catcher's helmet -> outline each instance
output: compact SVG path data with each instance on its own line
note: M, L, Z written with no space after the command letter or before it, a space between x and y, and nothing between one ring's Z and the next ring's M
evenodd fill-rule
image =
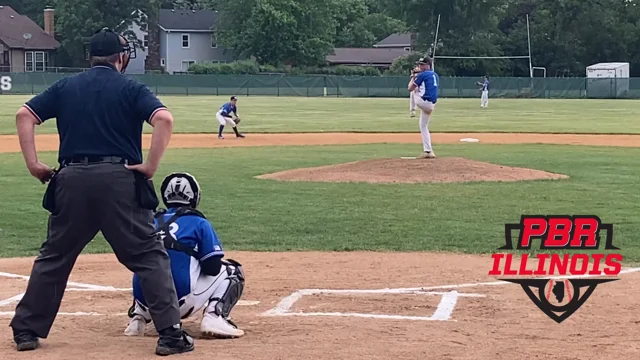
M188 173L179 172L168 175L163 181L161 187L161 193L163 202L167 208L172 207L189 206L194 209L199 205L201 194L199 185L195 177Z

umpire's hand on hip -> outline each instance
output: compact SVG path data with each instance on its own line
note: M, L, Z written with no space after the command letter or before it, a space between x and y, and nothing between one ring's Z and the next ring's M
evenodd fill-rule
M54 173L54 169L38 161L36 163L27 165L28 168L32 176L33 176L42 182L43 184L47 182L52 178Z
M151 179L155 174L159 166L160 162L165 150L169 143L173 128L173 123L174 121L171 113L165 109L161 109L154 113L149 122L154 128L152 135L151 146L146 162L142 164L134 165L127 165L126 168L128 169L137 171L143 174L146 178Z
M44 184L52 178L54 169L40 162L37 157L35 142L35 126L42 122L30 110L25 107L21 107L16 114L16 125L19 141L25 162L28 169L32 176L36 178Z

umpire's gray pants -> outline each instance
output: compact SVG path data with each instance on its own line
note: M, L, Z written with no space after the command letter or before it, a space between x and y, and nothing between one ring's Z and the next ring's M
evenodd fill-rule
M15 331L30 330L42 339L47 337L58 312L72 268L84 248L100 230L113 249L119 261L129 269L140 276L142 288L156 329L161 330L181 322L176 291L171 273L169 258L162 242L153 235L155 231L152 211L141 208L136 198L134 174L120 164L91 164L87 165L73 165L63 168L56 178L55 210L49 219L48 235L33 266L26 293L16 308L15 315L10 325Z

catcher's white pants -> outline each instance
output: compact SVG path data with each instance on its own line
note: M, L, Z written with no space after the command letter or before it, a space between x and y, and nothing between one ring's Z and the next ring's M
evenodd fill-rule
M207 312L212 312L215 308L217 301L210 301L210 299L221 298L225 293L230 283L227 273L226 266L229 265L222 264L220 272L217 276L210 276L200 273L194 286L192 282L192 289L191 293L179 299L180 308L180 315L182 319L191 316L206 307ZM147 307L141 305L136 299L134 314L142 316L147 321L151 321L151 317Z
M481 100L481 107L484 108L488 107L489 96L488 91L489 90L484 90L482 91Z
M219 121L220 125L229 125L233 127L236 127L236 124L231 117L226 117L222 115L222 111L218 111L216 114L216 119Z
M430 133L428 127L430 123L432 113L436 104L423 100L419 95L415 94L414 99L416 106L421 110L420 113L419 125L421 133L424 152L431 152L432 150L431 140Z

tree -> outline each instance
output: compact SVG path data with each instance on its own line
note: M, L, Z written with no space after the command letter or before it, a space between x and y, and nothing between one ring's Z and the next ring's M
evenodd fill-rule
M362 21L364 29L365 29L372 34L376 42L380 41L392 34L406 32L407 28L403 21L391 17L380 13L370 13L364 17Z
M336 32L336 36L333 42L335 47L370 47L375 43L376 39L372 32L365 28L363 20L368 16L368 9L365 0L343 0L338 2L334 10L334 17L337 23Z
M87 66L85 55L85 45L93 34L102 27L108 27L115 31L124 31L131 25L137 16L136 9L146 9L150 1L132 0L66 0L57 2L56 9L56 27L63 49L67 54L72 66Z
M220 0L213 2L220 14L220 21L218 28L221 44L227 48L236 50L240 56L246 57L253 56L262 64L279 65L296 65L309 66L323 64L327 54L331 51L336 29L335 10L340 0Z

